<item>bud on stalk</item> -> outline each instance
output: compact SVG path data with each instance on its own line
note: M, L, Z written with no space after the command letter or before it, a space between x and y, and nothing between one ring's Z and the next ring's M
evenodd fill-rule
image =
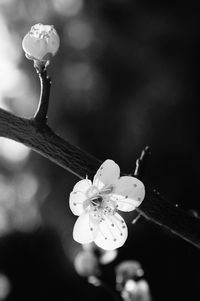
M53 25L44 25L39 23L31 27L31 30L27 33L23 39L22 44L23 49L27 58L34 61L34 66L40 70L48 65L52 57L55 55L59 48L60 43L60 39Z

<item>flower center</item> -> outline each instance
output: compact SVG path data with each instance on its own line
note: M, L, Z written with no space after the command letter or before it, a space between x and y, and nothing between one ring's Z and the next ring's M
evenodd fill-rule
M114 215L117 210L117 206L115 201L112 201L108 195L104 195L98 194L98 195L91 197L89 201L90 201L90 213L93 218L98 222L102 222L104 219L106 215Z
M103 197L99 195L100 196L97 196L91 199L91 201L92 205L93 205L99 208L100 207L101 207L103 201Z

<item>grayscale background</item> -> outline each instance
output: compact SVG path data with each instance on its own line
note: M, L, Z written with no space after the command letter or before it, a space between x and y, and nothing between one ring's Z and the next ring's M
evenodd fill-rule
M124 172L133 173L135 166L135 161L144 147L148 144L152 150L144 185L159 189L165 197L172 202L193 213L200 211L199 150L199 44L200 12L196 2L116 0L0 0L0 107L27 118L32 117L37 107L40 89L38 78L32 63L25 58L20 42L33 24L40 23L54 25L61 39L60 49L48 68L53 81L51 92L49 111L49 125L61 136L102 160L110 158L116 161ZM93 287L75 273L73 264L74 258L82 247L72 239L72 230L76 218L69 209L68 202L69 194L78 179L71 174L30 150L9 140L0 138L0 300L30 301L34 300L111 300L103 289ZM132 259L140 261L145 272L145 278L149 284L154 301L198 300L200 272L199 250L161 228L141 218L135 225L131 227L132 213L128 213L125 217L129 227L129 235L126 244L121 248L115 261L105 267L105 277L110 284L114 283L114 266L123 260Z

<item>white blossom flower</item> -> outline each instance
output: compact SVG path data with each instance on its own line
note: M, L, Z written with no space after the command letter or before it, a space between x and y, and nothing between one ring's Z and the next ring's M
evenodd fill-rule
M120 177L120 168L113 160L106 160L97 171L92 182L87 178L78 182L74 187L69 199L70 208L75 215L79 216L74 226L73 235L74 240L82 244L93 242L98 246L106 250L113 250L123 245L127 239L128 233L126 224L123 218L118 213L118 211L123 211L130 212L140 205L144 198L145 194L145 189L143 183L135 177L125 176Z
M59 37L53 25L44 25L39 23L31 27L31 30L27 33L23 39L22 44L23 49L27 58L36 61L45 62L43 63L49 62L53 55L54 56L58 50L59 49L60 41Z

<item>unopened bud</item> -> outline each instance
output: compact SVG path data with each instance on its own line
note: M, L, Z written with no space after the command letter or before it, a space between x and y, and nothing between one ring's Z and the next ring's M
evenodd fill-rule
M39 23L31 27L31 30L27 33L23 39L22 44L23 49L27 58L34 61L36 65L42 64L46 66L54 55L55 55L59 48L60 43L60 39L53 25L44 25Z

